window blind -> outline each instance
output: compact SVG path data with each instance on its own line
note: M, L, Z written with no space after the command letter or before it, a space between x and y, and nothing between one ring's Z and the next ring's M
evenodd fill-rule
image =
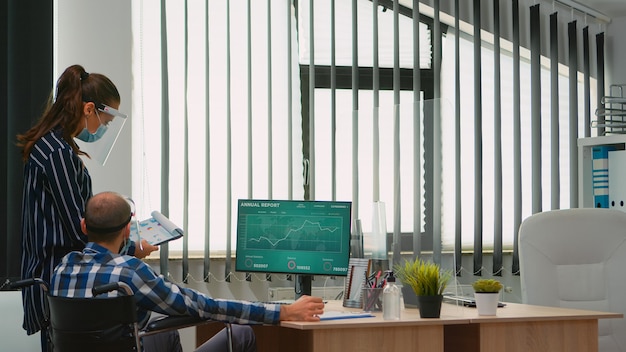
M189 234L172 253L167 245L161 248L161 271L168 272L167 259L179 250L185 262L199 249L204 257L204 280L209 280L209 257L220 250L226 258L225 278L232 274L233 200L244 197L311 199L352 199L355 219L364 219L364 230L368 232L372 201L386 201L390 254L395 262L408 252L415 257L430 253L437 263L448 250L454 251L455 271L462 275L462 251L473 252L472 274L483 275L483 252L493 251L493 274L503 272L503 252L513 249L512 273L518 272L516 233L523 218L546 207L577 206L576 140L584 125L577 117L579 106L593 95L591 80L579 79L578 56L584 57L584 77L593 78L588 28L582 31L587 54L578 52L575 20L568 24L568 54L558 51L561 20L552 11L547 31L540 27L549 6L495 0L464 2L453 0L399 2L354 0L350 2L320 1L255 2L248 0L198 4L190 2L179 4L163 0L159 4L159 65L154 72L159 76L158 90L143 89L143 101L160 101L156 114L144 103L146 121L158 115L159 142L141 153L158 154L158 206L149 206L182 221ZM596 76L600 75L602 36L596 36L598 59ZM202 198L201 216L192 216L198 195ZM143 58L149 57L151 46L145 45ZM565 107L556 101L565 97L570 105ZM183 264L183 277L187 277L190 268ZM559 187L569 187L571 192L562 194ZM200 42L203 53L194 51ZM192 99L199 91L203 99Z

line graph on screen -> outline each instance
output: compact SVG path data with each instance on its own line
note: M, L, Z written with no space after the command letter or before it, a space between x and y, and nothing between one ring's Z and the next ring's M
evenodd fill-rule
M286 216L273 214L264 214L262 215L247 215L243 222L245 225L238 230L245 232L246 244L246 249L266 249L300 251L312 251L335 252L341 251L342 241L338 235L341 231L343 225L341 217L333 216L298 216L290 215Z

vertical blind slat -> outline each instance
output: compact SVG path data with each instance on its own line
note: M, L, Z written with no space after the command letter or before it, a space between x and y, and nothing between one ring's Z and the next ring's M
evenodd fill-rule
M269 199L273 199L273 148L272 150L273 142L273 130L272 126L273 116L273 107L272 102L273 98L272 71L272 18L271 14L272 10L271 4L271 0L267 0L267 38L268 42L267 46L267 61L268 59L267 68L268 71L267 76L267 93L268 115L267 127L268 131L267 155L268 175L268 188L267 192Z
M336 163L337 156L336 147L337 143L336 132L336 68L336 32L335 22L336 18L335 9L335 1L331 0L331 15L330 22L331 31L330 29L331 40L330 44L331 48L331 66L330 70L331 90L331 144L332 142L331 165L332 182L331 189L332 199L337 200L337 168Z
M189 31L188 1L184 1L184 57L183 89L185 100L183 116L183 144L184 142L183 161L183 228L188 230L189 220L189 159L188 106L187 99L188 95L189 69L189 48L188 44L189 40L188 29ZM182 275L184 284L188 282L189 266L189 243L188 232L185 232L183 237L182 260Z
M248 82L247 89L247 149L248 155L247 166L247 172L248 198L251 199L254 197L254 188L253 177L254 173L253 154L253 130L252 126L253 120L252 97L252 87L253 83L252 78L252 41L251 0L247 0L247 12L246 16L247 32L247 38L246 42L247 48L247 66L246 64Z
M439 101L441 97L441 76L442 54L442 32L440 18L440 0L435 0L433 6L434 10L433 27L433 52L433 86L434 98L432 122L433 146L432 150L433 168L432 172L433 182L433 199L432 204L433 210L432 217L433 261L441 265L442 246L441 223L441 204L442 178L441 161L442 157L441 142L441 119Z
M272 94L273 90L272 83L272 31L271 0L267 0L267 38L268 42L267 47L267 97L268 110L267 131L268 135L267 152L267 171L268 175L267 186L268 187L267 191L268 199L274 199L273 192L273 126L272 128L273 122ZM271 274L266 272L266 280L271 281ZM247 279L251 281L251 276L247 274ZM248 155L249 159L253 159L251 154ZM252 125L249 125L249 130L252 130ZM252 100L250 100L249 106L252 105ZM250 36L247 41L251 42Z
M209 74L210 66L210 53L209 40L210 36L209 23L209 4L207 0L204 16L205 20L204 26L205 32L205 48L204 52L205 56L205 78L204 82L205 86L205 112L206 116L205 135L206 140L205 145L205 153L206 157L205 168L206 181L205 192L205 203L204 240L203 277L205 282L209 282L210 272L210 220L211 209L210 205L211 193L211 179L210 175L211 163L211 150L210 145L211 141L210 134L210 86Z
M373 101L373 118L372 123L373 127L372 140L373 184L373 201L375 202L380 200L380 182L379 178L380 174L380 162L379 158L380 154L379 135L379 109L380 105L379 98L379 88L380 84L379 67L379 57L378 24L378 0L373 0L373 48Z
M289 200L293 199L293 180L294 176L293 169L293 142L292 138L293 118L293 102L292 104L293 94L292 90L293 86L292 81L293 77L292 52L292 4L291 0L286 0L287 32L287 110L288 117L287 130L287 142L288 146L287 159L287 176L288 188L287 192Z
M296 10L293 6L292 0L287 0L287 61L288 65L287 72L287 105L288 109L287 139L288 143L287 162L288 168L287 172L288 180L288 199L293 200L293 186L294 188L293 180L294 176L293 165L293 140L292 136L293 124L293 105L292 101L293 97L293 71L292 58L293 60L292 51L292 10ZM287 279L291 279L290 275Z
M494 0L493 5L494 37L494 136L494 240L493 263L493 274L501 277L502 271L502 220L503 216L502 197L502 152L501 129L501 88L500 35L500 11L499 0Z
M227 0L226 5L226 156L226 198L226 222L227 220L225 271L226 282L230 282L232 254L231 236L232 230L232 139L231 116L232 112L231 101L231 41L230 12L230 0Z
M569 68L569 133L570 155L570 208L578 208L578 156L577 148L578 130L578 100L577 83L578 67L576 21L571 21L568 25Z
M400 69L399 65L400 59L399 47L400 43L399 24L399 2L395 0L393 5L394 25L394 47L393 52L394 61L393 72L394 110L394 154L393 158L394 162L394 179L393 186L394 194L393 198L394 202L393 211L394 217L393 226L393 233L392 248L394 264L400 263L400 246L399 246L401 227L401 200L400 155L400 111L399 107L400 103Z
M414 194L414 202L413 247L413 259L417 258L421 253L421 235L422 219L421 188L421 111L420 103L421 94L421 76L420 53L420 29L419 0L413 0L412 14L413 42L413 94L414 98L413 115L413 129L414 146L413 150Z
M584 137L591 137L591 108L590 85L590 54L589 31L589 27L585 26L582 33L583 37L583 72L584 80L583 78L584 90Z
M455 41L454 45L455 49L454 55L455 87L455 170L455 237L454 241L455 251L455 271L456 275L460 276L462 268L462 227L461 218L462 214L461 171L461 87L460 77L461 73L460 68L460 11L459 0L455 0L455 27L454 31L455 35Z
M521 169L521 129L520 88L520 37L519 0L513 0L512 7L512 26L513 48L513 131L513 194L514 222L513 227L514 238L513 245L514 249L513 253L512 272L519 275L518 230L521 224L522 204Z
M605 94L604 61L604 33L598 33L596 37L597 75L597 98L596 107L601 107L602 106L601 102L602 98ZM597 123L602 126L605 122L604 116L597 116ZM604 127L598 127L597 131L597 135L600 136L604 135L605 129Z
M473 271L475 275L481 275L483 263L482 249L483 223L483 176L482 145L483 141L482 130L482 92L481 31L481 11L480 0L473 0L473 21L474 75L474 184L474 253L473 257L474 261L474 266Z
M356 210L353 206L353 214L356 220L358 217L359 191L359 170L358 155L359 143L358 124L359 94L358 55L358 0L353 0L351 9L352 13L352 97L352 136L353 140L352 147L352 188L353 204L357 204Z
M535 5L530 7L530 17L531 61L530 65L531 91L531 169L532 176L531 178L532 192L532 214L537 213L542 211L541 159L541 81L540 52L541 48L540 17L540 5Z
M550 70L551 96L550 100L551 104L551 190L551 209L555 210L560 208L560 170L559 166L560 162L559 157L559 103L558 92L559 88L558 73L558 15L556 12L550 15Z
M168 67L167 19L166 0L161 0L161 18L160 16L161 28L160 38L161 46L161 82L162 86L161 93L161 109L162 114L161 121L161 158L162 162L161 177L161 211L165 216L169 216L169 171L170 167L169 158L169 93L168 88L169 84ZM160 271L163 273L168 273L169 244L165 243L160 246Z
M316 167L315 162L315 55L314 16L314 1L310 0L309 5L309 34L310 38L309 49L310 60L309 69L309 156L308 199L315 200L315 171Z

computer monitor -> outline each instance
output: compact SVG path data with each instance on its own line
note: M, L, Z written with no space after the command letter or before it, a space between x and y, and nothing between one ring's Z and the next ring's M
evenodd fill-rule
M247 272L282 273L296 275L295 297L311 294L311 278L316 275L347 276L350 250L351 201L323 201L239 199L238 204L236 258L236 271Z

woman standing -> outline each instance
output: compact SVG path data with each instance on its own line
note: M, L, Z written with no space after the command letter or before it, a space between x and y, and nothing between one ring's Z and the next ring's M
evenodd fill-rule
M91 178L80 156L88 154L81 151L74 138L90 143L99 140L107 131L107 127L115 118L126 118L119 112L120 96L114 84L104 75L86 72L82 66L74 65L67 68L61 76L42 116L34 126L24 134L18 135L18 144L22 149L22 155L25 162L22 213L22 249L21 272L22 279L40 278L49 283L54 268L63 256L74 250L82 250L87 241L86 235L82 233L80 225L85 203L93 195ZM45 296L39 287L32 286L22 291L24 311L24 328L29 336L41 330ZM142 258L158 248L142 241L141 251L132 246L128 253ZM46 350L46 334L42 331L42 351Z

